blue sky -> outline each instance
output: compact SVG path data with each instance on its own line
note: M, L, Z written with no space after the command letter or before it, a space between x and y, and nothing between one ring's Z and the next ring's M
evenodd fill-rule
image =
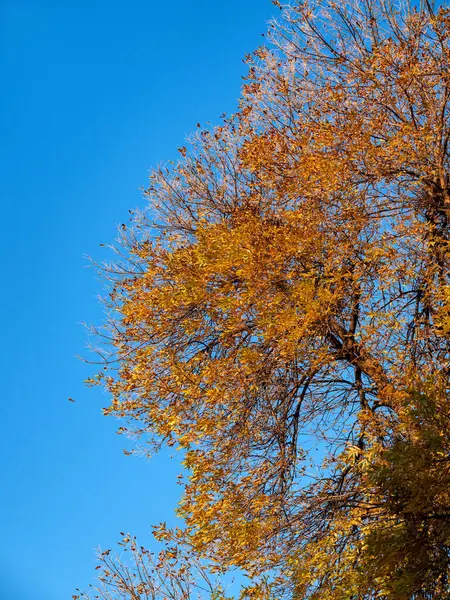
M139 188L146 185L149 168L177 156L177 148L198 122L218 123L220 113L234 111L245 67L240 59L262 42L261 34L274 10L270 0L116 1L94 0L0 0L0 60L3 76L0 110L2 130L0 185L2 213L2 292L0 298L3 323L1 367L2 378L0 475L1 479L0 512L1 523L0 592L1 600L60 600L70 597L76 586L85 587L94 575L94 548L112 546L122 530L134 532L146 544L152 523L171 519L180 492L175 482L180 466L166 454L149 461L123 456L124 439L114 434L119 423L103 417L100 409L109 402L101 391L84 388L83 381L93 371L75 357L85 353L87 336L80 322L101 323L102 313L96 298L103 286L83 255L102 260L104 250L99 245L114 240L116 227L128 218L128 209L144 206Z

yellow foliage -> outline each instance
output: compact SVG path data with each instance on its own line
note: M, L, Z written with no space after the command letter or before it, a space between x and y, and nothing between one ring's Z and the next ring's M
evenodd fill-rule
M396 7L388 2L353 0L349 3L299 3L285 8L271 35L272 49L260 49L253 55L239 113L214 130L200 132L177 166L153 172L148 194L152 210L135 221L135 231L124 233L120 245L129 262L111 268L110 335L119 370L100 379L113 395L107 412L126 419L155 443L179 444L189 473L180 512L195 552L223 567L240 567L253 577L271 574L271 594L311 600L413 600L449 597L450 497L448 396L450 367L449 216L450 207L449 138L450 20L446 9ZM268 589L258 582L245 593L262 598Z

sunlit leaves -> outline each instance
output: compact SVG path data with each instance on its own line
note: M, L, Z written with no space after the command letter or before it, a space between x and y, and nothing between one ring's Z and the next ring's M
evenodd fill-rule
M200 131L188 148L182 147L180 163L153 172L147 194L152 208L134 221L134 230L123 230L119 249L125 261L105 270L111 281L109 338L113 371L99 376L113 396L107 412L125 419L153 445L165 442L182 450L188 475L179 513L185 521L190 548L222 568L237 566L253 576L271 575L274 595L317 600L413 600L447 597L450 543L448 415L450 306L449 255L449 21L447 11L356 0L349 3L298 3L284 9L280 21L271 28L270 45L249 56L249 73L238 113L213 131ZM256 598L261 591L257 582L251 592Z

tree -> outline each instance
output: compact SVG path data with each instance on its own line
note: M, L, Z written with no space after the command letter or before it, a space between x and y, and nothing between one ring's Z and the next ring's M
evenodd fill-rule
M133 229L123 229L118 250L123 260L104 269L110 281L108 339L111 369L101 372L94 382L104 383L113 397L106 412L125 419L129 427L153 445L176 444L184 453L188 475L181 509L192 549L223 567L239 567L255 578L270 572L275 596L317 599L450 599L450 457L448 392L450 367L449 186L450 13L446 8L378 0L354 0L344 3L315 0L282 7L281 18L271 25L268 44L248 57L249 71L238 113L211 131L199 131L189 149L181 148L180 162L154 171L147 194L151 209L133 217Z

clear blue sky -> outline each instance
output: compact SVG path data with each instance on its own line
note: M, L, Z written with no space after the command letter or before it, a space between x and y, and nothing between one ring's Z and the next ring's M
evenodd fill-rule
M149 462L123 456L124 439L114 434L119 423L100 414L108 399L99 391L82 386L91 369L75 358L85 352L86 336L80 321L99 323L103 315L95 297L102 289L94 271L86 267L85 254L101 260L103 251L99 244L113 241L116 226L128 218L128 209L144 205L138 188L146 184L148 170L159 162L177 157L176 149L198 122L218 123L220 113L234 111L245 69L240 59L260 43L266 23L275 10L269 0L173 0L169 2L149 0L0 0L0 61L2 73L0 191L2 214L1 314L2 318L1 486L0 505L1 523L0 600L62 600L70 597L76 586L84 587L94 575L94 547L111 547L122 530L130 530L148 542L151 523L171 519L180 489L174 484L179 466L166 455Z

